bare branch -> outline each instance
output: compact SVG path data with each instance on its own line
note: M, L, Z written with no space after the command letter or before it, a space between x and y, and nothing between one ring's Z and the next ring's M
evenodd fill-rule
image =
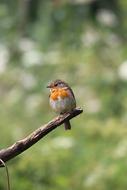
M11 146L5 149L0 150L0 159L4 161L5 162L15 157L23 152L37 142L42 138L48 134L50 132L62 124L66 121L71 119L75 117L84 111L80 108L75 108L71 113L67 113L63 115L61 115L57 117L48 123L42 126L36 130L28 136L25 138L16 142ZM0 166L2 166L2 163L0 163Z

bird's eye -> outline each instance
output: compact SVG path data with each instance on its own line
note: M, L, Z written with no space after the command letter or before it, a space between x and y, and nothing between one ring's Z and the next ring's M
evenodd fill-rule
M54 86L57 86L57 84L54 84Z

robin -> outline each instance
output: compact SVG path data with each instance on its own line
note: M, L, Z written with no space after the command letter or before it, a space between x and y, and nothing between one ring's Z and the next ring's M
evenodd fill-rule
M49 98L50 104L53 110L57 113L62 114L70 112L76 107L76 102L74 94L72 90L67 83L61 80L58 79L50 83L47 87L48 88L50 88L50 93ZM71 129L71 126L69 121L64 122L65 130L67 130Z

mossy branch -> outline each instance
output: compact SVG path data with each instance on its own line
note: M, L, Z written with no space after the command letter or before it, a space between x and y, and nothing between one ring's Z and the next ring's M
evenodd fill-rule
M5 149L0 150L0 159L5 162L10 160L23 152L29 148L50 132L62 124L66 121L71 119L82 113L84 111L80 108L75 108L71 113L67 113L59 116L53 119L53 120L46 124L42 126L30 134L30 135L23 139L16 142L11 146ZM0 166L2 166L2 164L0 161Z

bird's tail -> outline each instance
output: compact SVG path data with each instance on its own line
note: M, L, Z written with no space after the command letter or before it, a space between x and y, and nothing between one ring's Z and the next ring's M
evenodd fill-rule
M65 130L71 130L71 125L69 120L64 123Z

